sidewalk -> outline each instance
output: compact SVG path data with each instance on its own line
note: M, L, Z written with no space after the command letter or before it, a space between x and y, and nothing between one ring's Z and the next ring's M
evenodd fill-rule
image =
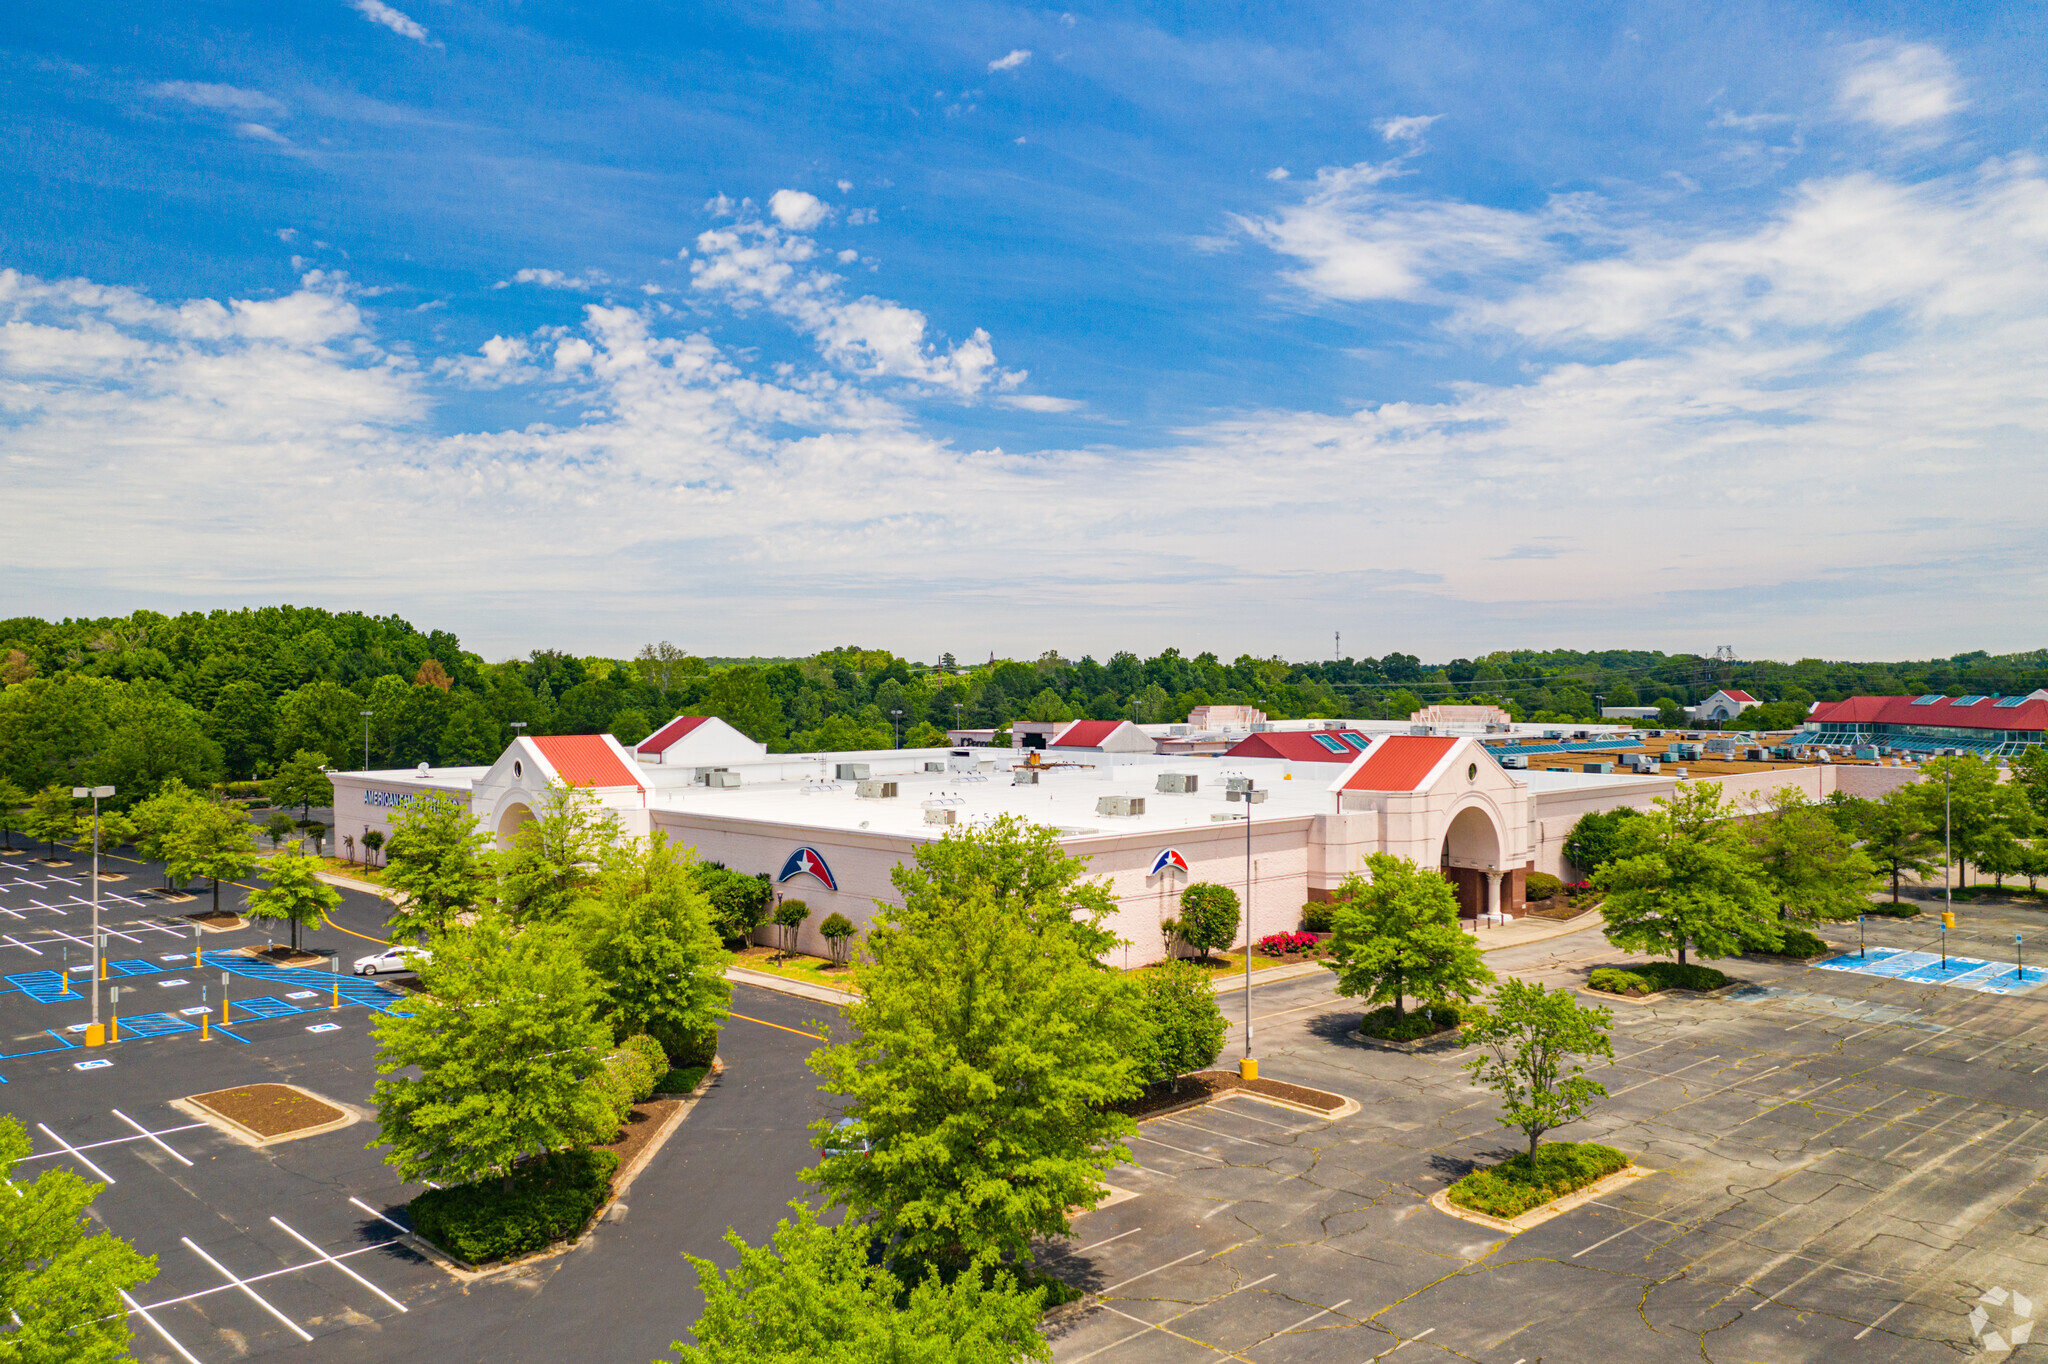
M317 879L325 883L342 888L373 895L389 900L396 900L396 893L386 888L373 883L325 871L316 871L315 875Z
M1544 941L1597 928L1604 921L1596 908L1584 911L1570 920L1560 921L1527 916L1509 921L1497 927L1481 927L1476 931L1480 952L1485 953Z
M773 974L736 967L728 967L724 974L728 980L832 1005L843 1006L857 1002L859 997L849 992L796 980Z

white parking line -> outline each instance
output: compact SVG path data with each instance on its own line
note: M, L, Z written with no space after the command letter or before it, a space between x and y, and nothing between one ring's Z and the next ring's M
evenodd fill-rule
M193 1162L165 1143L158 1136L134 1121L119 1109L111 1109L112 1114L134 1129L141 1137L146 1139L188 1167L192 1166Z
M84 1144L71 1149L81 1151L126 1143L142 1139L140 1136L125 1136ZM163 1136L209 1126L207 1123L194 1123L177 1126L169 1129L159 1129L147 1135L154 1136ZM40 1152L22 1158L23 1162L39 1159L52 1158L62 1153L58 1152Z
M47 1135L67 1152L93 1172L108 1185L116 1183L114 1179L69 1143L59 1136L45 1124L39 1121L37 1125Z
M120 1290L120 1297L127 1303L131 1310L140 1314L145 1322L172 1348L189 1364L200 1364L199 1360L194 1356L162 1326L150 1312L144 1308L125 1290Z
M1256 1145L1273 1145L1273 1143L1238 1137L1214 1131L1180 1118L1169 1116L1151 1120L1153 1121L1171 1123L1241 1144Z
M313 1243L272 1214L271 1221L325 1261L380 1297L402 1313L409 1311L403 1304Z
M1347 1305L1353 1299L1345 1299L1336 1304L1320 1310L1281 1330L1277 1335L1283 1335L1296 1330L1305 1325L1321 1317L1335 1312Z
M385 1214L369 1206L358 1198L351 1196L349 1202L385 1222L401 1232L411 1234L411 1229L397 1222Z
M1142 1135L1134 1135L1131 1140L1144 1142L1186 1155L1196 1159L1205 1160L1216 1159L1214 1156L1188 1150L1149 1138Z
M38 956L43 955L41 951L34 947L20 941L9 935L0 935L0 938L13 945L24 949Z
M314 1338L296 1323L264 1299L188 1237L180 1237L181 1241L191 1250L205 1260L234 1286L297 1334L304 1341L309 1342Z
M1436 1328L1432 1327L1424 1330L1415 1336L1404 1339L1386 1351L1372 1357L1373 1361L1384 1359L1404 1347L1406 1344L1421 1340L1434 1332Z
M1059 1259L1082 1254L1143 1230L1143 1227L1134 1227L1124 1232L1089 1245L1061 1252L1052 1258ZM375 1214L381 1217L383 1214Z
M31 899L30 904L43 909L48 910L57 914L68 916L68 911L58 907L44 903L39 900Z
M1246 1243L1241 1241L1221 1251L1213 1252L1199 1250L1183 1256L1098 1291L1097 1296L1103 1296L1116 1291L1151 1275L1175 1266L1186 1261L1207 1255L1222 1255Z

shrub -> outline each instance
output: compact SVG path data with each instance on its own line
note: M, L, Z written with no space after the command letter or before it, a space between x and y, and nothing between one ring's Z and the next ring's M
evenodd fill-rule
M1813 958L1828 953L1833 950L1826 942L1810 932L1798 927L1788 925L1783 927L1781 944L1769 950L1776 955L1798 958Z
M638 1055L646 1069L645 1087L636 1087L634 1097L636 1102L644 1101L653 1094L660 1079L670 1068L670 1061L665 1051L655 1039L645 1034L639 1034L629 1038L622 1044L624 1049Z
M1589 988L1614 993L1649 993L1672 989L1707 991L1719 988L1730 983L1730 978L1718 970L1692 963L1681 965L1668 961L1655 961L1628 968L1597 968L1589 978Z
M1461 1019L1461 1012L1454 1003L1426 1004L1398 1016L1393 1006L1384 1006L1362 1016L1359 1031L1365 1036L1388 1041L1415 1041L1441 1033L1457 1026Z
M1582 1188L1628 1166L1629 1158L1614 1148L1594 1143L1551 1142L1538 1147L1533 1158L1527 1153L1518 1154L1490 1168L1474 1170L1453 1184L1446 1194L1450 1201L1470 1210L1503 1219L1512 1218Z
M679 1095L687 1094L693 1091L710 1068L702 1063L672 1068L658 1082L658 1092L666 1094Z
M1525 900L1546 900L1564 892L1565 884L1560 878L1546 873L1530 872L1525 877Z
M727 942L746 939L767 919L772 897L772 886L767 876L751 876L729 870L716 864L698 864L696 874L699 884L711 902L713 929Z
M772 917L775 925L783 930L783 950L785 955L794 955L801 925L809 918L811 912L806 902L799 899L787 899L775 906Z
M1240 909L1238 896L1230 888L1212 883L1196 883L1184 889L1180 898L1181 914L1177 932L1206 959L1213 948L1226 947L1234 940L1238 926Z
M408 1205L414 1229L444 1251L474 1265L532 1253L579 1231L606 1196L620 1160L613 1152L581 1149L551 1153L521 1166L513 1174L510 1191L497 1179L426 1191Z
M1277 957L1293 953L1313 953L1321 940L1316 932L1282 932L1268 935L1258 940L1256 949L1264 955Z
M1302 906L1300 924L1303 931L1319 935L1333 932L1337 903L1329 901L1311 901Z
M1211 1065L1221 1051L1228 1028L1206 974L1185 962L1169 961L1140 973L1137 979L1145 1049L1141 1064L1145 1081L1153 1083L1170 1080Z
M1916 905L1905 902L1896 903L1884 902L1873 902L1867 907L1866 913L1874 916L1907 918L1916 917L1920 912Z

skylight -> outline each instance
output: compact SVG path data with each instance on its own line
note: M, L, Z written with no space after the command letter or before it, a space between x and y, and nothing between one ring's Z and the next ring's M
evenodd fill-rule
M1363 752L1367 746L1366 741L1362 736L1349 732L1343 732L1337 736L1345 743L1359 752Z
M1935 704L1945 698L1940 694L1926 694L1916 697L1910 704L1920 706Z
M2015 695L2000 698L1994 702L1995 708L2015 708L2025 703L2028 697L2021 695Z
M1346 751L1344 745L1334 736L1323 733L1316 733L1310 736L1321 746L1333 754L1344 755Z
M1954 707L1967 707L1976 705L1989 698L1982 695L1968 695L1954 699Z

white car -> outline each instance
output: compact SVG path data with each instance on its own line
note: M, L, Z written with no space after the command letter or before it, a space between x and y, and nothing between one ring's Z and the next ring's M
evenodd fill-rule
M392 946L378 953L362 957L355 961L353 968L355 975L372 976L384 973L409 972L415 969L411 962L431 960L430 950L414 946Z

